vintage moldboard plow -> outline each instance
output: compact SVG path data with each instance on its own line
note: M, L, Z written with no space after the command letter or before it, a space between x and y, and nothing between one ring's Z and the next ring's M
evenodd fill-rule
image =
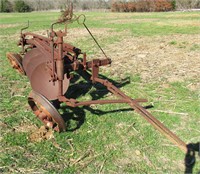
M12 53L7 53L7 57L11 63L12 67L22 74L27 76L30 81L32 89L28 98L28 102L35 115L48 127L60 132L65 131L66 129L65 123L52 101L56 100L62 103L64 102L68 107L88 106L92 104L126 103L158 130L182 150L186 153L187 149L186 144L146 110L146 109L139 104L142 102L147 102L147 99L132 99L107 80L100 78L98 74L99 72L99 67L111 64L111 59L108 58L87 27L85 23L85 16L81 15L78 17L73 17L72 12L68 12L59 20L51 25L51 29L48 37L41 36L30 32L24 32L22 31L28 27L21 29L21 37L18 44L23 48L20 54ZM99 83L105 86L108 90L119 98L114 100L98 100L84 101L80 102L73 98L68 98L64 95L67 93L72 77L70 73L74 71L87 71L90 75L90 80L94 83ZM77 21L85 27L106 57L102 59L94 59L90 61L87 61L86 53L82 53L81 49L75 47L63 41L63 37L67 35L66 26L64 31L54 31L54 25L63 23L65 24L73 21ZM81 18L82 22L79 22Z

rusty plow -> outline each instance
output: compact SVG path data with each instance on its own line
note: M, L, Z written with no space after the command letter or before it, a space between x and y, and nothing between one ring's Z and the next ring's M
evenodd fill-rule
M26 75L30 82L32 89L28 97L28 102L33 112L36 116L44 125L53 129L56 131L61 132L66 131L66 126L64 120L59 112L52 102L52 101L57 100L61 103L65 103L67 106L71 107L88 106L94 104L127 103L133 110L139 114L155 128L159 131L183 151L186 152L187 148L185 143L145 109L140 103L148 101L145 99L133 99L128 96L110 82L99 77L99 67L111 64L111 59L109 59L94 37L85 23L85 16L74 17L71 15L65 20L61 20L51 25L50 32L48 37L41 36L30 32L23 32L27 27L22 30L20 40L18 44L23 50L19 53L7 53L7 57L13 68L22 75ZM68 89L73 78L72 73L74 71L85 72L89 71L90 77L90 81L94 84L99 83L106 87L108 91L118 97L118 99L110 100L101 100L79 101L74 98L67 98L65 94L68 92ZM84 26L102 51L104 58L87 61L87 55L78 48L70 44L64 42L64 38L67 34L67 30L54 31L54 26L58 24L69 22L70 21L76 21ZM83 22L80 21L82 17Z

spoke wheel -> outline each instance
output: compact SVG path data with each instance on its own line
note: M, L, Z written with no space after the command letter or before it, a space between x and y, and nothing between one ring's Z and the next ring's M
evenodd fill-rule
M23 75L25 75L25 72L22 65L22 57L18 54L14 53L10 53L10 52L6 54L7 57L13 69L14 69L19 73Z
M63 119L59 113L56 109L51 103L51 102L42 95L34 91L31 91L28 98L28 102L35 115L42 121L44 125L55 130L56 131L61 132L66 131L66 128L65 123Z

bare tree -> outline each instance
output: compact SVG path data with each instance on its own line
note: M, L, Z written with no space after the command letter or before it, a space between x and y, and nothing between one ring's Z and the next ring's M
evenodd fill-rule
M74 8L76 10L82 10L101 9L110 9L112 4L113 4L116 2L139 2L142 0L24 0L33 10L37 11L55 9L64 9L68 1L73 2ZM177 9L200 8L200 0L175 0L176 2ZM17 0L7 0L13 4ZM172 0L168 0L170 1Z
M200 8L200 0L176 0L177 8L180 9L197 8Z

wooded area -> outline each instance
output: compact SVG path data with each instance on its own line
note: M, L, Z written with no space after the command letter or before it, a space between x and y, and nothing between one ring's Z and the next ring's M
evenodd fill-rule
M116 2L112 4L111 10L114 12L156 12L167 11L171 11L176 9L176 1L174 0L141 0L137 2Z
M52 9L60 10L64 9L67 3L72 2L73 2L74 8L74 9L78 11L81 10L86 10L105 9L122 12L144 11L166 11L178 9L179 10L183 9L200 8L200 0L55 0L4 0L0 0L0 12L26 12L33 11L54 10Z

